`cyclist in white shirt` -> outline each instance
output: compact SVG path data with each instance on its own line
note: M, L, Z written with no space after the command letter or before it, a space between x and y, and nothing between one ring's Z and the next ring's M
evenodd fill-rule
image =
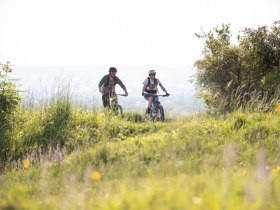
M158 84L164 92L165 92L168 97L169 95L169 94L165 88L163 86L159 80L160 79L155 78L156 74L156 71L154 70L150 70L148 73L149 77L147 77L143 83L142 94L147 101L148 99L148 106L146 112L146 114L148 114L150 113L153 100L154 99L152 98L157 96L158 89L157 88Z

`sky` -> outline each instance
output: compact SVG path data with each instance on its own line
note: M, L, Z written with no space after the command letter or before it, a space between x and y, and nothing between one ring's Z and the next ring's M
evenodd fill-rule
M275 0L0 0L0 62L10 61L17 66L116 66L172 67L193 66L194 61L200 58L204 40L197 39L194 32L208 31L217 26L227 23L231 24L232 33L237 33L245 27L255 27L265 25L271 25L273 21L280 20L280 0Z

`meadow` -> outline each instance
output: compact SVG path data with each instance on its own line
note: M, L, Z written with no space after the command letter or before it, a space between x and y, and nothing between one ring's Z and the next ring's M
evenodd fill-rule
M136 112L124 112L124 116L114 116L108 111L76 106L70 99L68 94L63 93L56 95L39 106L24 105L16 110L12 127L1 140L6 144L5 161L1 162L0 187L0 209L41 209L60 209L141 210L147 209L156 210L206 209L210 210L265 209L278 210L280 205L280 115L275 111L266 112L246 111L217 116L194 112L179 118L173 118L167 114L166 122L149 122L145 120L142 113Z

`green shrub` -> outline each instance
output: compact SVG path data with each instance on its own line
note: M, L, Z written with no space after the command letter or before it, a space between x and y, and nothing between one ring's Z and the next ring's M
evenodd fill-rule
M19 104L21 99L19 95L19 90L16 88L15 79L10 78L9 75L12 71L12 70L8 61L5 65L0 63L0 166L7 158L7 154L6 154L10 147L10 138L8 134L8 133L11 129L14 123L14 114Z
M17 107L20 102L20 99L19 92L16 87L15 83L15 79L10 78L9 75L12 71L8 64L1 64L0 62L0 126L1 124L0 129L5 129L12 122L9 118L10 116Z
M248 123L248 121L245 115L243 114L238 114L240 115L234 116L234 122L232 128L236 130L238 130L245 127Z

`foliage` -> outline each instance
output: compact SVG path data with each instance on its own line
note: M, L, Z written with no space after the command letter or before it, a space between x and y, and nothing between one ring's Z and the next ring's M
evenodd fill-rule
M207 100L208 105L219 111L235 110L241 107L243 112L236 111L222 116L210 116L203 113L193 113L178 119L171 119L164 123L160 122L153 123L144 121L141 114L132 112L126 113L120 116L113 116L111 112L74 107L68 87L59 89L50 100L43 103L41 107L19 107L14 109L9 116L15 116L10 127L5 134L5 139L9 139L9 146L1 150L0 157L7 156L0 164L0 209L111 209L115 210L128 209L151 209L155 210L184 209L279 209L280 175L279 154L280 122L279 109L272 111L274 100L277 96L277 86L269 86L266 80L274 81L268 69L279 70L276 64L269 65L272 60L277 60L278 53L266 57L257 51L260 46L252 41L259 38L246 29L243 37L239 37L239 46L231 46L229 26L223 24L222 28L204 35L206 42L204 50L205 58L196 62L199 67L198 80L202 97ZM254 76L254 86L247 87L247 79ZM263 79L263 75L270 75L258 84L257 76ZM272 29L273 33L265 32L270 35L278 33L277 27ZM257 109L267 112L253 112ZM261 50L268 49L263 44ZM275 36L272 40L276 42Z
M168 123L161 123L133 122L123 119L92 111L73 108L70 120L72 125L67 141L81 145L80 149L67 153L63 153L61 159L56 158L57 153L49 153L41 154L45 157L40 159L26 155L31 161L29 168L13 161L0 176L1 187L0 192L0 209L93 209L202 209L274 209L278 209L280 203L278 198L280 186L279 143L280 132L279 128L280 118L277 113L244 113L236 112L226 117L211 117L201 114L191 114L186 117ZM25 121L36 118L42 114L25 114ZM28 145L23 143L20 147L30 147L32 142ZM29 131L27 125L25 132Z
M124 140L130 137L136 136L139 134L147 133L156 131L161 128L163 124L159 124L155 123L151 125L141 120L142 116L138 113L126 113L122 116L112 116L110 112L104 112L100 113L96 110L85 110L74 106L66 90L61 94L56 93L50 102L45 102L44 106L32 109L27 108L23 106L17 110L17 118L14 119L14 125L7 135L9 142L9 147L4 151L8 158L0 164L0 166L10 168L9 163L28 157L39 163L42 159L47 158L52 160L59 161L65 155L73 152L101 142L106 138L109 141L113 141ZM0 155L3 156L2 152Z
M16 86L15 82L16 80L10 77L9 76L12 71L10 67L10 63L8 62L5 64L0 63L0 155L1 153L0 160L0 165L7 157L6 158L6 153L10 146L9 139L7 135L7 134L11 129L14 123L14 117L16 110L17 109L21 99L19 95L19 91Z
M9 121L9 117L17 107L20 101L19 92L16 87L15 83L15 79L10 78L9 75L12 71L12 70L9 65L9 63L5 64L0 64L0 114L0 130L8 126L10 122Z
M280 77L280 21L275 21L269 30L267 26L261 26L256 29L246 28L242 31L242 34L237 36L238 45L231 44L230 39L231 38L230 25L223 25L207 33L203 32L203 34L196 37L205 39L204 47L202 53L203 57L195 63L198 70L196 75L197 79L197 87L200 93L198 95L203 98L207 106L211 109L220 112L224 112L236 110L240 108L244 110L256 102L260 102L262 111L267 111L265 104L275 103L275 99L279 99L279 86L278 82Z

